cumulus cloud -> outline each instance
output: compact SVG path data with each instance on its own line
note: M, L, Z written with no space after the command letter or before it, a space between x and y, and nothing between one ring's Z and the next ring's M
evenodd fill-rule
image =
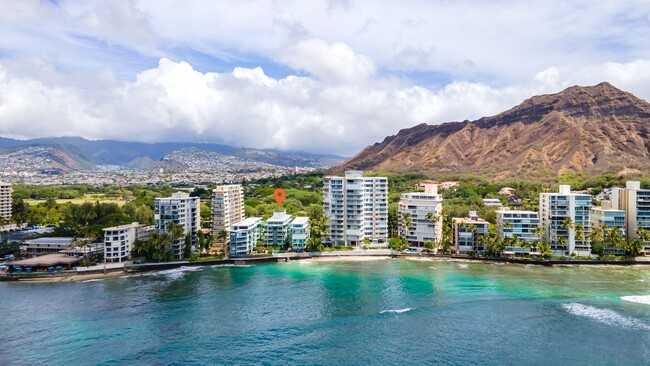
M249 147L305 150L319 152L350 154L401 129L423 122L435 123L476 118L497 113L518 103L533 94L555 92L571 83L596 84L606 74L615 85L622 85L642 96L650 96L650 62L640 61L627 64L606 64L590 66L579 70L550 69L540 73L524 85L494 88L482 83L454 82L437 91L393 79L371 78L362 84L334 84L312 77L290 76L278 79L269 76L260 68L238 68L226 73L201 73L187 63L161 59L157 67L141 72L134 81L117 83L111 79L96 78L94 87L61 82L51 83L14 75L6 68L0 67L0 134L19 138L59 135L79 135L90 138L108 138L143 141L209 141Z
M343 43L337 42L330 44L320 39L307 39L292 45L285 50L278 58L278 60L295 69L306 71L324 81L339 84L357 84L365 82L375 73L376 68L373 62L369 57L355 53L350 47Z
M423 122L432 123L479 118L501 112L536 94L556 92L574 84L591 85L605 80L646 100L650 98L650 39L647 35L650 2L638 0L520 2L512 0L482 3L470 0L400 4L386 1L331 1L295 2L219 0L214 2L157 0L21 1L0 0L0 135L23 138L66 135L141 141L202 141L252 147L290 149L350 154L401 129Z

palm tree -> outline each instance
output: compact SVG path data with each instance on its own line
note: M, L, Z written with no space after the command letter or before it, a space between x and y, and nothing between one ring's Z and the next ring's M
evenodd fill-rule
M574 232L575 230L574 241L575 243L580 242L584 245L584 229L582 225L578 224L574 224ZM576 253L575 246L574 244L574 253Z
M621 236L620 229L615 227L604 228L604 235L607 242L609 242L613 249L625 249L626 243Z
M173 221L167 222L167 226L166 230L170 237L172 242L172 246L174 246L178 240L179 241L184 235L184 230L183 226Z
M404 227L404 238L406 238L408 231L408 230L412 229L412 225L413 225L412 221L412 217L411 214L407 213L403 213L402 218L403 223Z
M637 230L637 232L638 238L645 242L646 242L650 241L650 233L647 229L643 227L639 227Z
M559 246L565 248L567 243L567 237L563 236L559 236L556 241Z

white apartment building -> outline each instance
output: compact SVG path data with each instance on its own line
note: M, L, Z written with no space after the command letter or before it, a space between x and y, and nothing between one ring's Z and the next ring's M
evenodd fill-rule
M621 210L625 212L626 220L626 233L629 238L638 238L637 231L641 226L650 232L650 190L641 188L639 181L628 181L625 188L616 187L612 189L611 200L611 204L613 209ZM643 253L650 254L650 242L645 243Z
M325 215L329 218L328 228L331 236L331 244L338 246L359 246L366 238L374 243L386 243L388 236L388 179L384 177L364 177L362 171L347 171L344 177L332 176L325 177L323 190L324 196L323 203Z
M310 238L309 221L309 217L299 217L294 218L291 224L292 238L291 236L292 244L292 250L300 252L304 251L306 242Z
M266 246L278 246L284 249L288 248L292 244L291 233L292 235L291 226L292 216L287 214L286 211L280 211L278 212L274 212L272 216L266 222L264 226L264 238Z
M168 227L171 222L182 226L184 235L183 237L173 241L172 248L174 258L182 258L183 254L185 235L190 234L192 237L192 246L194 251L196 246L196 234L200 228L200 197L190 197L188 193L182 192L172 193L172 197L155 199L154 215L156 232L168 234Z
M437 184L424 184L425 192L418 192L402 194L398 206L398 228L400 235L403 235L408 242L410 246L423 247L426 242L431 242L440 243L442 239L442 195L438 195ZM411 219L411 226L407 228L405 225L404 218L407 213Z
M540 239L539 235L535 233L535 229L540 226L539 213L532 211L496 210L496 230L498 239L502 240L505 238L512 238L516 237L530 243ZM531 248L523 248L519 245L515 246L507 246L504 252L512 254L521 253L529 253Z
M128 260L133 249L133 245L136 240L145 241L149 239L151 235L155 230L155 226L146 226L135 222L131 224L110 227L103 229L104 235L104 258L106 263L123 262Z
M12 214L12 188L10 184L6 183L0 182L0 218L2 218L6 224L11 220Z
M486 249L485 245L479 241L480 235L489 235L489 222L479 218L475 211L470 211L467 218L452 218L453 230L453 242L457 254L467 254L471 252L483 254Z
M590 218L592 203L592 196L588 194L584 194L572 193L569 185L560 185L558 193L541 193L539 210L540 224L542 226L544 235L544 241L550 244L553 255L563 255L567 256L573 253L584 256L591 254L589 241L589 237L591 222ZM576 233L574 228L565 226L564 223L567 217L571 219L572 225L582 225L582 240L576 240ZM566 245L562 246L557 239L562 237L566 238Z
M244 206L244 194L242 185L220 185L213 190L212 211L212 217L213 221L212 230L212 235L217 239L217 243L221 245L222 251L226 243L229 243L229 238L227 235L224 241L217 238L222 230L229 234L232 224L245 219Z
M232 227L230 231L230 257L240 257L249 255L257 245L257 241L261 239L262 229L262 219L258 217L251 217L236 223Z

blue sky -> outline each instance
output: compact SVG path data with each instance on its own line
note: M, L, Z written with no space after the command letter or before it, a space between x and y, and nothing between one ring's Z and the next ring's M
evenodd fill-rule
M204 141L251 147L305 150L349 155L404 128L424 122L433 124L457 120L473 119L502 112L533 95L557 92L571 85L593 85L605 80L646 100L650 99L650 3L646 1L526 1L502 0L486 2L473 0L404 2L339 0L291 1L180 1L162 0L16 1L0 0L0 136L23 138L63 135L143 141Z

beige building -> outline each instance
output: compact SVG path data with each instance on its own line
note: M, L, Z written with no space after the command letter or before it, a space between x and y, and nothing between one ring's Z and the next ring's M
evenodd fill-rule
M212 217L213 221L212 230L212 235L217 239L217 243L220 244L223 250L226 243L230 243L229 234L231 229L234 224L243 220L245 216L244 209L244 198L243 187L240 185L222 185L217 187L213 190L212 211ZM219 232L224 231L229 235L223 240L218 239Z
M637 232L640 227L650 231L650 189L642 189L639 181L627 181L625 189L616 187L612 189L611 199L611 205L612 209L625 211L625 231L628 238L638 238ZM642 251L646 255L650 254L650 242L646 242Z
M0 182L0 217L6 222L10 221L12 216L12 188L10 184L6 183Z

